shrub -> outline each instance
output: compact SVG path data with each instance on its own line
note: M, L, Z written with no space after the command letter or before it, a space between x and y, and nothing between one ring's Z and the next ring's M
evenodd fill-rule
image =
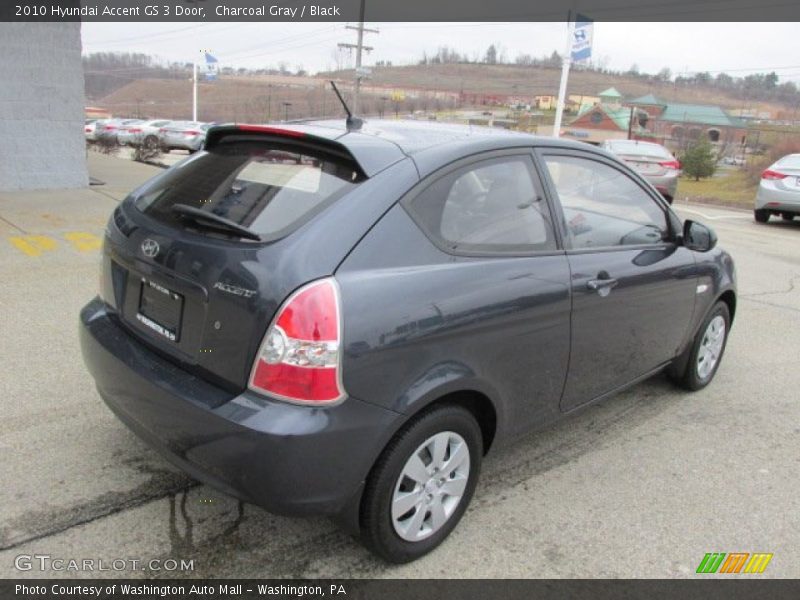
M717 159L711 144L707 139L701 139L688 147L681 160L683 172L688 176L694 178L697 182L701 178L712 177L716 169L716 163Z

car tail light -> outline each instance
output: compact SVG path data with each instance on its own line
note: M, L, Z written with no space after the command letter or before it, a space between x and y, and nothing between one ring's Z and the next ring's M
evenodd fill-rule
M143 132L142 131L142 129L138 128L132 128L128 129L128 132L134 134Z
M768 169L762 172L761 178L767 180L778 180L783 179L787 177L787 175L773 170Z
M89 133L90 131L91 133L91 128L89 127L85 127L85 132Z
M159 134L163 134L166 133L167 129L165 128L159 128Z
M667 161L659 162L658 164L663 167L673 169L680 170L681 166L680 162L677 160L670 160L672 161Z
M341 380L341 317L338 287L333 277L308 284L291 295L284 303L266 333L258 352L250 377L249 386L251 390L293 402L318 405L335 403L345 396Z
M184 135L189 136L193 136L198 135L201 133L199 131L189 130L184 132Z

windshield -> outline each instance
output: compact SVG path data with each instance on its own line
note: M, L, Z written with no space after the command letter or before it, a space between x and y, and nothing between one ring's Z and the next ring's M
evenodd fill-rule
M133 197L135 207L149 216L176 226L192 227L171 209L178 203L209 212L243 226L267 239L283 237L325 206L346 194L362 180L354 163L341 158L291 147L249 142L223 145L197 155L173 167L137 191Z

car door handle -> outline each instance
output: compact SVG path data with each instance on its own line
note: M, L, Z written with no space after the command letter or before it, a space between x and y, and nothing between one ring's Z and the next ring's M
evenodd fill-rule
M603 270L597 274L597 278L587 281L587 288L597 292L599 296L604 297L608 296L611 290L618 284L618 280L610 276L607 271Z
M597 291L603 289L610 289L614 287L618 284L618 280L613 278L609 278L607 279L599 279L589 280L587 283L587 287L592 290Z

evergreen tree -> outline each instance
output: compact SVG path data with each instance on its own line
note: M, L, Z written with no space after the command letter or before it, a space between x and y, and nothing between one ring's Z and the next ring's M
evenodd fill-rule
M716 169L716 157L711 143L706 139L701 139L692 144L687 150L682 159L682 169L685 174L694 178L697 182L701 178L712 177Z

